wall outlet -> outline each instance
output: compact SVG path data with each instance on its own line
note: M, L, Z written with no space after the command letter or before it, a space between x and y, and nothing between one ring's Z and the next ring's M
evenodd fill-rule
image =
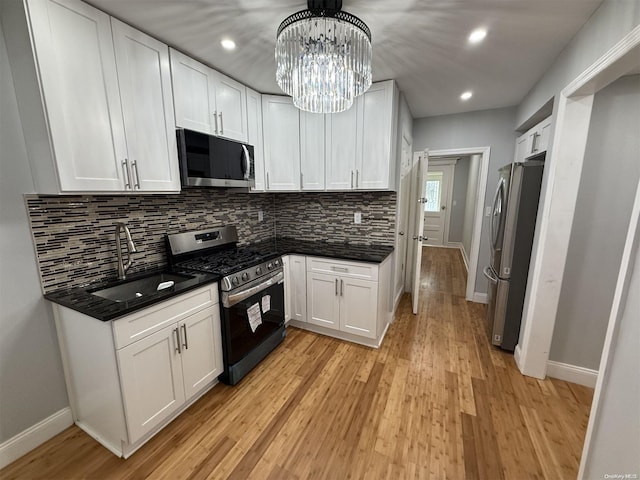
M354 215L354 223L357 224L361 224L362 222L362 213L360 212L355 212Z
M262 222L264 217L263 212L264 211L260 210L258 212L258 221L261 222Z
M491 206L486 206L485 209L485 217L489 217L491 216L491 212L492 208Z

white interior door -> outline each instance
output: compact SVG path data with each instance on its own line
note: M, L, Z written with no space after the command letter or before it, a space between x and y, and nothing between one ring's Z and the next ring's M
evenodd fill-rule
M448 213L450 208L449 204L449 193L452 174L452 166L441 166L435 167L431 166L427 175L425 189L424 218L424 227L423 232L424 242L426 245L441 246L446 243L448 234Z
M414 229L415 234L413 238L415 245L415 252L414 273L412 293L412 312L417 315L418 310L421 270L421 264L423 237L420 233L424 231L424 216L422 208L416 208L415 228ZM419 195L413 199L418 202L420 207L424 201L427 181L428 165L428 153L426 150L420 157L418 163L418 169L417 173L418 179Z

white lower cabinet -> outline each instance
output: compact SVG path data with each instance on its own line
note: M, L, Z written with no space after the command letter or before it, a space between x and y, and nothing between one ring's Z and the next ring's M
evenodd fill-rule
M391 276L390 257L380 264L348 261L315 257L306 257L304 268L306 272L306 293L302 292L300 286L303 282L297 281L291 285L290 289L298 288L297 299L291 294L291 325L373 347L379 347L391 318L390 283ZM299 319L295 312L303 306L302 297L306 306L306 318ZM290 259L290 271L294 271Z
M178 296L116 320L104 322L59 305L54 305L57 331L62 354L68 393L76 424L118 456L128 457L154 434L216 383L223 369L220 318L217 283Z

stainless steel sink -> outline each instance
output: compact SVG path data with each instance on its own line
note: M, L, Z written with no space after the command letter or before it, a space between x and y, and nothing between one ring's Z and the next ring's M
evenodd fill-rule
M87 293L117 302L124 302L157 294L162 291L173 289L175 285L192 279L195 277L171 273L158 273L150 276L129 281L110 287L92 291L90 289ZM173 282L173 284L167 283L168 282Z

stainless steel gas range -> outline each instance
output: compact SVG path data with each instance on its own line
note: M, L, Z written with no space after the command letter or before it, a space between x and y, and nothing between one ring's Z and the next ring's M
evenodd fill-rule
M224 372L219 378L224 384L235 385L253 368L282 342L285 336L284 275L281 257L275 252L266 252L237 246L237 230L233 225L220 228L167 235L168 260L172 266L183 269L212 273L220 275L221 319L224 367Z

